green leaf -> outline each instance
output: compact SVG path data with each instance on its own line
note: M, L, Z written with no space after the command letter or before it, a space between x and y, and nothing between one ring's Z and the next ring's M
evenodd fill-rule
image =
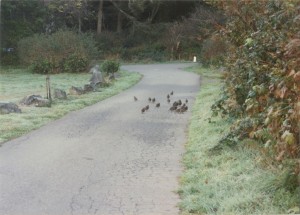
M254 42L252 38L247 38L245 41L245 46L251 46L253 43Z

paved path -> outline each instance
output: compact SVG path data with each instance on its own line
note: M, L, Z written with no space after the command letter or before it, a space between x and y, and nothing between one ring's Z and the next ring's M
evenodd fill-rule
M91 106L70 114L22 137L6 143L0 149L0 215L36 215L99 214L103 215L118 214L173 214L177 214L179 198L175 192L178 187L178 177L183 169L180 162L183 153L190 110L185 114L176 114L168 111L169 107L166 101L166 94L174 90L173 100L188 97L190 106L199 87L199 77L194 74L180 71L186 64L161 64L159 65L141 65L123 66L127 70L141 72L144 76L143 80L127 91ZM147 99L154 96L162 104L158 110L151 104L148 113L141 114L140 110L144 105L148 104ZM133 96L139 97L139 101L133 102Z

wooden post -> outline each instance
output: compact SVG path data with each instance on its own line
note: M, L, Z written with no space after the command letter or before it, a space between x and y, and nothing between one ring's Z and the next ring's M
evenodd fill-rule
M47 97L46 97L50 102L50 106L52 101L51 94L51 90L50 81L50 77L48 74L46 77L46 91Z

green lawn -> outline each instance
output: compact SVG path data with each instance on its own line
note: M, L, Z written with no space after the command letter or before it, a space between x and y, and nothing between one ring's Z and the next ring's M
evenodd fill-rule
M221 84L219 78L220 74L212 70L196 67L188 69L201 74L202 84L192 111L192 116L189 128L188 141L183 161L185 167L185 171L181 177L181 186L179 192L182 199L180 206L183 214L274 214L291 212L294 210L299 212L299 204L300 198L299 191L290 192L284 189L285 174L276 169L271 169L268 165L264 165L264 160L259 150L255 150L256 142L247 140L247 143L240 143L234 148L225 147L220 150L212 150L218 143L223 134L229 130L230 124L225 120L221 118L213 118L209 119L211 114L210 108L213 102L218 96Z
M68 96L68 99L64 101L58 100L54 100L51 108L43 108L19 106L22 110L22 114L14 114L0 115L0 143L22 135L32 130L36 129L53 120L61 117L68 113L68 112L77 110L112 96L128 88L136 83L140 80L141 75L137 73L130 73L122 71L121 70L119 79L115 81L108 87L101 89L101 92L93 92L78 96ZM18 104L23 97L34 94L46 96L45 79L45 75L33 74L23 69L2 69L0 71L0 101L5 101L14 102ZM65 90L68 94L69 87L74 86L82 86L88 83L91 74L83 73L85 74L63 74L51 75L51 85L52 89L57 88Z

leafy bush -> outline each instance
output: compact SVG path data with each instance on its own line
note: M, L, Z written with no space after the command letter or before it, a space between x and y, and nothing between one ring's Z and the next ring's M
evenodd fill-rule
M166 51L164 46L161 44L155 43L157 44L139 46L130 48L131 49L123 49L121 54L121 58L127 61L139 62L140 61L145 61L149 62L150 61L161 62L167 60L167 55L168 57L167 51Z
M65 59L62 65L63 67L63 72L68 72L70 71L78 73L84 71L84 70L87 66L89 61L86 57L75 54L71 54Z
M204 41L202 47L200 57L202 62L204 66L213 65L221 65L224 61L226 54L227 49L228 47L227 43L223 39L218 36L215 36L214 34L214 36Z
M242 138L252 138L261 142L267 151L274 152L270 153L278 164L291 163L296 163L294 170L291 174L297 176L300 171L300 164L296 162L300 155L300 51L300 10L299 12L300 2L295 0L285 1L236 1L223 1L219 6L224 9L230 19L226 27L223 31L228 41L233 44L226 60L226 65L225 84L222 97L213 105L213 109L236 118L236 122L232 125L232 131L235 136ZM243 123L245 118L252 123L248 124Z
M37 35L23 39L18 43L18 50L19 58L22 64L31 66L32 70L37 73L53 73L68 72L72 73L85 71L89 61L98 54L96 47L96 43L92 37L92 35L86 34L77 34L71 31L59 31L51 35L47 35L43 34Z
M1 59L0 64L3 65L17 65L18 63L18 57L16 53L15 52L13 53L1 52L0 57L1 55Z
M116 55L117 55L119 50L121 49L123 41L122 37L118 34L113 32L105 31L104 30L96 39L96 44L99 50L101 50L101 56L102 58L106 58L107 56Z
M113 74L119 70L120 64L119 62L108 60L107 60L103 62L101 66L101 69L104 73L109 74Z

